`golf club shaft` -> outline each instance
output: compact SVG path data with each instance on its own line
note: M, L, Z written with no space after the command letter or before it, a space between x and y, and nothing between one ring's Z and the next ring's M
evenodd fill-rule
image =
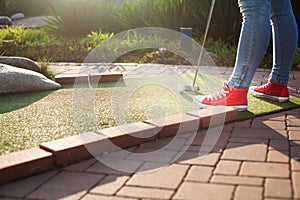
M206 43L208 33L211 22L211 20L214 8L215 2L217 0L212 0L211 5L211 6L207 22L204 36L201 51L200 49L200 54L198 60L196 68L196 70L193 82L193 87L194 87L196 82L197 76L199 69L199 68L202 58L204 50L204 47Z

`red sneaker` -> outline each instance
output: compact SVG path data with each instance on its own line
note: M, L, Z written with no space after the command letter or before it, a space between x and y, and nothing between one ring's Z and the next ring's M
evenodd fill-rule
M250 87L249 91L250 93L251 94L256 97L266 98L280 102L285 102L289 100L289 93L288 89L286 85L281 85L273 83L269 81L269 82L259 87L255 86Z
M225 83L221 91L207 96L202 96L202 95L194 97L194 101L200 108L205 108L213 106L222 106L231 107L239 111L245 111L247 108L247 95L248 89L243 89L229 88Z

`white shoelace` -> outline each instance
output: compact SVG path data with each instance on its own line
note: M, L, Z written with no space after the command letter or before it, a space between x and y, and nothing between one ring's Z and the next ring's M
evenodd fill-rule
M223 89L213 94L207 96L207 100L216 100L220 99L224 97L226 97L226 96L229 92L230 91L226 91Z

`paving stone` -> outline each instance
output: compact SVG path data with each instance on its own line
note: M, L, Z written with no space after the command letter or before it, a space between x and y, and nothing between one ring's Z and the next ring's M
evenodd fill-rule
M38 199L56 199L69 198L78 199L81 197L98 182L99 182L102 177L103 179L103 175L93 174L82 173L72 172L62 172L49 181L47 182L35 191L29 195L29 198Z
M255 121L254 119L251 125L251 128L255 128L268 129L281 130L285 130L286 127L285 122L286 121L267 121L259 120L255 119Z
M138 148L137 150L129 155L128 155L127 159L130 160L137 160L147 162L153 162L166 163L170 163L172 160L177 154L177 152L175 151L168 150L162 149L156 150L148 148Z
M294 194L294 198L300 198L300 188L299 190L300 186L300 172L292 172L292 179Z
M259 139L245 138L234 137L230 138L229 142L232 143L237 143L252 144L268 144L269 140L268 142L268 139Z
M195 152L187 151L179 158L177 162L182 164L193 165L198 165L211 166L215 166L217 163L220 157L220 154L218 153L207 153L207 154L200 157L198 152Z
M282 198L292 198L292 194L291 183L289 179L275 179L267 178L265 182L265 194L263 194L267 197Z
M232 132L234 129L235 128L228 125L230 124L226 124L224 125L218 125L211 127L208 128L210 129L203 129L208 131L207 132L211 130L218 130L218 132L221 128L223 134L223 132L228 133L232 133Z
M235 200L259 200L263 199L263 188L261 187L245 186L241 186L239 184L235 192L234 199Z
M194 111L189 112L186 114L198 117L201 119L201 127L203 128L207 128L211 126L214 126L222 124L223 125L226 123L233 121L237 119L237 114L238 114L237 110L230 108L222 107L216 106L218 107L213 107L205 109Z
M188 169L188 166L174 164L163 168L148 172L142 173L134 174L127 183L127 185L143 187L151 187L169 189L176 189L179 185L184 177ZM143 167L148 168L150 164L146 163Z
M224 132L221 127L213 127L215 128L211 128L207 131L202 131L198 132L198 133L192 142L191 146L192 145L196 145L214 147L219 147L223 149L227 144L231 134L230 132Z
M185 181L203 182L208 182L212 174L214 168L213 167L197 166L192 166L189 171L185 179Z
M215 169L214 174L218 174L231 175L237 175L241 165L241 162L237 161L224 160L220 160L217 165Z
M290 149L291 154L291 158L299 158L300 156L300 146L291 146L291 151Z
M125 175L129 174L127 173L113 169L112 168L107 166L103 164L99 161L100 162L97 162L86 170L86 172L91 173L96 173L103 174L108 175L106 174L117 175Z
M236 128L239 127L250 128L250 127L252 120L246 120L244 121L240 121L231 123L228 125Z
M33 176L28 178L13 182L5 184L0 185L0 196L12 197L23 198L27 195L32 192L42 184L48 180L52 177L58 172L55 171L49 171L51 172L41 173L43 174Z
M213 199L224 200L229 200L233 197L234 186L224 185L210 184L204 183L200 183L184 182L179 188L176 193L174 197L174 199L179 199L194 200L199 197L201 197L201 200L209 200Z
M298 116L296 116L288 115L287 118L287 126L298 127L300 126L300 120Z
M121 188L121 189L117 194L117 195L127 197L143 198L160 199L170 199L174 192L173 190L160 189L152 188L143 188L137 187L128 186Z
M291 159L291 169L294 171L300 171L300 156L297 160L293 159Z
M289 165L290 164L280 163L272 163L254 162L243 162L241 168L240 175L245 176L265 177L283 178L287 178L290 176Z
M174 137L169 137L167 138L162 138L151 142L143 143L139 146L142 147L157 149L162 149L177 151L181 151L189 140L188 138Z
M29 149L8 154L0 156L0 184L22 178L32 175L47 171L54 168L52 154L43 150L37 148Z
M287 130L292 131L300 131L300 126L294 127L296 126L287 126Z
M117 146L117 147L122 148L130 147L145 142L152 141L156 139L159 132L159 127L141 122L137 122L135 123L131 123L109 128L96 131L96 132L109 138L109 140Z
M274 121L285 121L286 117L284 112L278 112L280 113L276 113L262 116L258 117L256 117L257 120L261 120Z
M270 162L277 162L288 163L289 161L289 152L287 151L282 151L272 150L268 152L268 156L267 161Z
M290 141L290 146L300 146L300 141L297 141L294 140Z
M74 72L76 73L65 72L55 76L55 82L62 84L74 84L76 80L76 83L88 83L88 74L86 73L80 73L80 75L78 71Z
M105 196L93 194L88 194L84 196L81 200L138 200L134 198L119 197L115 196Z
M289 143L288 141L280 140L270 140L269 150L270 148L270 150L285 151L289 151Z
M192 145L187 145L184 147L188 150L187 151L199 152L201 148L203 152L204 151L207 151L211 153L219 153L223 152L223 148L215 146L214 147L210 146L206 146Z
M133 147L123 149L119 149L115 151L109 152L107 152L105 156L108 157L112 158L125 159L134 152L135 152L138 147L137 146L133 146Z
M40 144L40 148L52 153L54 157L54 163L59 166L64 165L85 159L91 158L93 156L99 155L106 151L107 151L113 148L111 144L107 138L96 133L89 132L82 134L48 142Z
M214 175L211 180L212 183L226 184L239 185L245 185L252 186L250 185L262 186L263 184L263 178L253 177L236 176L220 175Z
M114 195L125 183L129 178L128 176L120 176L110 175L101 180L100 183L91 190L90 193L100 194L107 195Z
M230 123L227 124L219 126L222 127L223 127L222 132L226 132L231 133L233 131L234 127L230 126ZM209 127L212 128L214 127Z
M283 130L262 129L252 128L235 128L232 134L232 137L246 138L261 139L268 139L283 140L287 140L287 131Z
M82 161L78 163L71 165L65 168L65 170L71 171L75 171L82 172L84 171L92 165L97 162L97 160L93 158L94 159L85 160L87 161Z
M242 160L255 161L264 161L266 160L267 150L267 145L263 144L251 144L233 143L229 143L226 148L222 156L222 159L239 160L244 161Z
M126 175L131 174L136 171L137 171L139 167L144 163L140 161L127 160L105 157L103 158L99 158L99 161L87 169L86 172L95 173L105 174L118 175Z
M151 124L160 128L159 135L160 138L167 137L179 134L190 132L196 132L199 128L200 130L200 119L197 117L185 114L179 114L177 115L167 116L167 117L156 119L147 120L144 122Z
M82 73L77 70L75 71L66 73L58 75L55 76L55 82L62 84L72 84L77 83L75 84L82 83L88 83L89 81L93 83L104 82L115 82L119 81L123 79L123 74L121 73L112 72L98 73Z
M293 115L291 116L299 117L300 115L300 109L298 108L295 109L287 111L288 115Z
M300 130L298 131L290 131L289 134L289 139L292 140L300 140Z

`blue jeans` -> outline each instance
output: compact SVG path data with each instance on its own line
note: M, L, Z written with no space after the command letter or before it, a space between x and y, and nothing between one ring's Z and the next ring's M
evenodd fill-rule
M280 85L286 85L288 84L290 72L297 45L298 31L290 0L239 0L239 5L243 18L243 22L239 40L237 56L234 69L227 83L229 87L238 88L249 88L254 75L267 50L270 39L271 31L272 29L273 43L273 65L269 80Z

